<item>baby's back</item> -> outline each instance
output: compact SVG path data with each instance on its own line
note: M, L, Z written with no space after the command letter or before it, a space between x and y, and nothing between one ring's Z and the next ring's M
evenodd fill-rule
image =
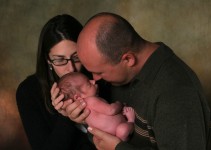
M86 123L90 126L95 127L101 130L109 133L115 135L117 126L121 123L126 122L126 120L125 116L122 115L122 112L117 113L119 114L114 115L110 115L109 112L106 111L106 109L104 109L104 105L106 105L108 107L109 104L104 100L100 99L102 98L94 97L88 97L90 98L86 98L85 100L87 104L87 108L91 111L90 115L86 118Z

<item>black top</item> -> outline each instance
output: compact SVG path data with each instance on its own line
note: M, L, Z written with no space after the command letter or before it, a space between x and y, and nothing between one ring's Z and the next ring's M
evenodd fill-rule
M87 135L83 133L77 129L74 122L56 112L53 114L49 113L46 109L43 98L41 92L41 87L36 76L32 75L25 79L19 86L16 94L17 104L24 128L30 144L33 150L91 150L95 150L94 146L89 142Z

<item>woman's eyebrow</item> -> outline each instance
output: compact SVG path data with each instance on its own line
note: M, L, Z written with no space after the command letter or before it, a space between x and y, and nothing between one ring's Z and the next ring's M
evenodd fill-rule
M63 55L53 55L51 56L62 57L66 57Z
M63 55L59 55L55 54L51 56L62 57L66 57ZM73 52L70 56L78 55L77 54L77 52Z
M74 52L70 55L72 56L77 54L77 52Z

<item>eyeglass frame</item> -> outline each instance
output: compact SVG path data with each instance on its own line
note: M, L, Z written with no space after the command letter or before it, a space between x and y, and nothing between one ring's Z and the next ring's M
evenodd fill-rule
M58 66L63 66L67 64L68 62L69 61L70 61L74 70L74 72L78 70L77 69L75 65L75 63L79 63L80 62L79 58L76 62L73 58L73 57L76 53L75 51L70 57L69 59L64 59L66 58L59 59L61 60L65 60L66 62L66 63L59 65L54 63L55 60L60 60L58 59L50 59L49 57L49 60L53 65Z

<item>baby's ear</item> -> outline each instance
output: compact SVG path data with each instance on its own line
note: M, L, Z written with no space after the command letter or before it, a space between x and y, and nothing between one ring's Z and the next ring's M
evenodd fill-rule
M80 95L76 94L74 94L73 98L75 99L73 100L77 100L81 99Z

